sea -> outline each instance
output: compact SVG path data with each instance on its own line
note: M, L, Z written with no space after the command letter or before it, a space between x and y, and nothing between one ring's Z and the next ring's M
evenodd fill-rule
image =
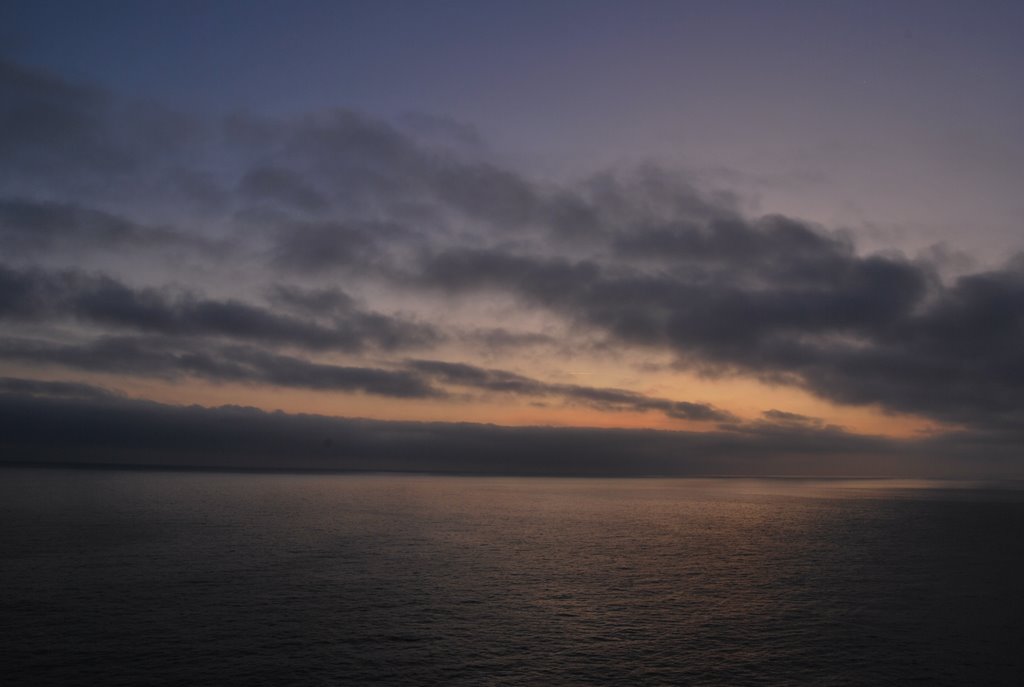
M382 474L273 474L144 470L3 468L0 477L0 685L25 685L1016 685L1024 684L1024 484L980 483L905 480L519 478Z

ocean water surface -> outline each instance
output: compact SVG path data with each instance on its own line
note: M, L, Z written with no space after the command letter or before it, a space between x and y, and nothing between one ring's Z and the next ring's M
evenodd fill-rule
M0 610L3 650L0 683L7 685L793 685L1017 685L1024 679L1024 495L1018 484L849 480L480 478L402 475L306 475L5 468L0 471Z

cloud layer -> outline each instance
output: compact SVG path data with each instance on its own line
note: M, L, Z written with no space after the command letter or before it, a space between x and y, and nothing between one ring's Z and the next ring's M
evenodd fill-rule
M0 381L0 448L16 463L48 462L69 465L124 465L228 469L409 471L480 474L623 476L749 475L753 474L848 475L921 475L944 477L1020 475L1012 452L975 442L970 436L956 436L942 440L897 440L852 435L833 428L787 428L772 424L735 432L671 432L643 430L536 427L501 427L495 425L375 421L277 413L237 406L214 408L172 406L121 398L105 390L4 379Z
M774 447L766 429L852 447L853 436L784 408L764 408L761 417L741 418L725 404L652 392L658 379L640 374L635 386L571 383L558 373L566 362L597 348L623 356L663 356L678 370L706 376L745 377L805 391L839 405L864 406L921 417L987 441L1017 447L1024 412L1024 257L1013 257L997 267L948 279L939 261L893 253L862 253L849 235L791 217L747 215L734 194L707 189L692 175L649 165L556 182L517 171L471 136L431 136L425 129L342 109L277 119L248 113L204 118L155 105L128 102L98 87L79 85L11 63L0 63L0 319L4 324L0 360L22 380L8 391L32 394L31 383L65 384L69 395L79 382L32 382L32 371L91 372L117 377L232 383L449 403L471 399L581 407L603 414L637 413L702 424L721 445Z

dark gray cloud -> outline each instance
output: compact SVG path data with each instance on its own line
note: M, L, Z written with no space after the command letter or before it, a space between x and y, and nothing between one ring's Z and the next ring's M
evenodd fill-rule
M442 398L446 395L410 371L318 364L286 356L271 354L255 350L232 347L224 350L227 358L256 371L261 381L271 385L294 386L318 390L345 391L356 391L399 398Z
M485 220L499 227L514 228L542 219L541 215L545 210L543 196L529 181L517 174L490 164L454 164L444 165L433 171L431 190L441 202L460 210L473 218Z
M150 288L135 289L111 277L70 270L51 272L35 269L15 269L0 264L0 319L42 320L69 317L102 327L121 328L173 336L214 336L272 345L290 345L316 350L358 351L368 347L391 349L430 346L442 337L432 326L348 307L323 322L281 313L238 301L209 299L189 293Z
M779 409L770 409L763 412L762 414L765 419L771 422L793 425L809 425L820 426L824 423L820 418L808 416L796 413L778 410Z
M348 312L355 308L355 302L350 296L340 289L333 287L311 289L285 284L274 284L268 290L268 299L272 302L281 306L288 310L292 310L316 316L328 316Z
M0 59L0 154L5 161L28 166L26 172L47 171L63 165L87 166L89 172L100 173L131 167L131 157L110 142L112 132L105 129L105 120L109 113L109 96L100 89L72 84L59 78Z
M446 384L498 393L540 398L557 397L567 402L587 406L607 412L660 412L671 418L700 421L729 422L737 419L734 415L705 403L696 403L659 398L621 389L547 383L508 371L483 368L461 363L424 360L414 360L407 363L409 368Z
M830 424L819 418L776 409L763 410L761 418L745 421L721 423L720 428L727 431L769 438L784 436L788 437L801 436L814 436L821 439L831 436L844 436L848 431L840 425Z
M606 412L660 412L677 419L720 422L737 422L733 415L707 404L668 400L619 389L546 383L507 371L481 368L464 364L421 360L407 361L393 369L326 364L265 351L256 347L235 345L198 345L194 341L152 337L106 337L72 344L14 337L0 338L0 359L25 364L59 366L79 370L175 380L189 377L218 382L231 382L339 392L358 392L397 398L428 398L443 400L451 395L443 387L452 387L533 398L558 398L565 402L584 405Z
M327 199L309 183L299 175L287 169L265 166L252 169L245 173L240 183L240 190L243 195L258 200L265 200L280 203L288 207L315 214L322 212L330 206Z
M557 345L558 340L555 336L531 331L513 331L503 327L481 327L464 333L460 338L474 345L479 346L490 352L521 348L528 348Z
M71 83L59 77L0 59L0 182L22 189L33 188L85 197L95 194L123 195L158 188L166 190L178 186L170 183L188 163L189 155L203 136L203 127L197 119L150 103L130 103L122 100L100 87Z
M448 235L452 223L458 224L460 240L473 236L485 243L496 235L550 234L573 236L596 230L601 220L590 199L590 195L614 196L618 181L592 182L586 189L566 188L539 182L493 161L470 155L425 144L409 133L384 121L349 110L339 109L290 120L272 120L238 116L228 123L229 136L257 159L274 159L274 167L261 163L245 173L240 187L248 199L269 201L306 215L320 211L326 203L347 220L334 227L376 222L381 229L390 221L413 229L385 237L389 242L435 240ZM341 265L349 263L350 251L335 249ZM331 264L330 255L321 258L322 268ZM324 234L318 240L327 241L332 235Z
M673 432L571 428L505 427L490 425L372 421L266 412L237 406L213 408L171 406L129 399L86 400L0 391L0 454L15 462L93 463L216 468L413 471L529 475L637 476L642 475L739 475L762 474L833 475L1020 476L1015 444L954 435L915 441L903 441L802 428L771 433Z
M694 265L711 269L721 265L732 267L740 260L745 264L744 277L759 276L770 279L792 279L797 282L809 277L814 277L849 258L854 253L852 244L844 237L825 233L819 228L778 215L747 221L739 217L714 218L707 222L687 220L649 223L634 232L622 232L614 238L613 244L617 252L626 257L640 257L659 260L672 265Z
M104 387L76 382L60 381L53 381L8 377L0 377L0 394L62 398L70 398L84 400L110 400L124 396L119 392Z
M668 246L652 252L664 266L655 270L623 260L599 261L536 256L500 250L447 250L428 257L415 281L449 292L494 291L515 293L529 306L541 306L610 335L623 344L665 348L674 352L683 363L711 371L740 372L805 387L821 396L844 403L877 404L892 410L924 414L944 421L988 424L1017 421L1024 399L1024 272L1013 264L1000 271L963 276L949 285L939 282L932 267L894 255L857 256L846 242L789 219L768 218L738 229L733 222L681 231L681 257L674 259ZM715 237L727 225L729 237Z
M388 213L401 205L422 198L432 164L432 156L418 146L414 139L387 123L349 110L338 109L287 120L262 118L250 115L239 115L229 119L224 126L228 141L246 158L253 159L252 169L243 175L242 190L250 194L255 191L263 198L272 198L303 211L310 211L310 205L330 204L349 217ZM263 181L254 185L252 174L265 176ZM267 179L264 171L273 169L273 179Z
M175 380L190 377L216 382L231 382L339 392L358 392L396 398L445 398L444 392L432 386L418 374L409 371L318 363L246 346L201 346L162 338L130 337L104 337L93 341L71 344L20 338L0 338L0 359L36 365L55 365L79 370Z
M33 200L25 198L0 198L0 237L7 255L50 255L58 251L73 251L78 254L85 250L98 252L124 248L162 250L176 247L187 248L208 253L222 253L225 247L215 241L187 235L166 228L142 226L122 216L73 203Z
M393 222L290 222L280 225L275 232L271 253L272 265L289 272L308 273L324 272L342 267L366 267L382 258L389 244L405 241L411 237L408 231Z

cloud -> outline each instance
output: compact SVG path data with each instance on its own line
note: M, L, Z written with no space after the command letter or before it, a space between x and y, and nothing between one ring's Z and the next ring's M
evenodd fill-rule
M273 346L288 345L314 350L359 351L369 347L377 347L388 350L429 346L438 342L442 335L429 325L349 307L336 313L325 322L276 312L239 301L208 299L192 293L151 288L135 289L112 277L69 270L50 272L38 269L17 269L0 265L0 318L31 321L67 317L102 327L127 329L170 336L203 336L227 338Z
M671 418L698 421L729 422L737 419L733 414L704 403L696 403L659 398L621 389L547 383L508 371L482 368L466 364L426 360L412 360L407 363L409 368L445 384L505 394L532 397L558 397L569 403L579 404L607 412L660 412Z
M355 307L355 302L351 297L340 289L333 287L310 289L284 284L274 284L268 288L268 297L270 301L287 309L296 311L316 316L327 316L350 311Z
M559 398L568 403L582 405L604 412L659 412L676 419L717 422L737 422L736 416L707 404L668 400L619 389L546 383L507 371L481 368L459 363L419 360L406 361L392 369L326 364L264 351L256 347L231 345L200 345L184 340L150 337L106 337L68 345L40 339L0 338L0 359L39 365L55 365L87 371L172 379L191 377L217 382L231 382L339 392L358 392L395 398L427 398L445 400L451 396L442 386L535 398Z
M299 175L287 169L265 166L252 169L244 174L240 183L240 190L243 195L259 200L275 201L289 207L313 214L325 211L329 206L327 199Z
M177 247L218 254L224 249L217 242L183 234L168 229L142 226L122 216L72 203L33 200L24 198L0 198L0 239L4 244L8 255L51 255L57 251L74 252L80 255L82 251L100 252L128 248L158 250Z
M97 86L76 84L54 75L0 59L0 183L23 192L45 190L46 194L65 193L84 198L98 194L128 197L141 190L168 189L178 186L167 182L182 178L181 169L189 167L188 159L203 136L203 126L196 118L149 103L128 102Z
M446 394L432 386L418 375L409 371L318 363L245 346L203 346L164 339L129 337L104 337L90 342L70 344L19 338L0 338L0 359L40 365L56 365L80 370L169 379L192 377L217 382L230 382L340 392L358 392L395 398L443 398Z
M533 331L513 331L503 327L483 327L473 329L462 334L460 338L469 342L490 352L521 348L535 348L545 346L553 346L559 342L555 336Z
M655 270L618 256L604 261L543 257L503 250L446 249L426 258L413 280L448 293L490 291L516 294L528 307L542 307L611 336L621 344L672 351L683 364L705 371L750 374L772 381L800 385L825 398L848 404L877 404L889 410L921 414L952 423L988 424L1018 421L1024 401L1024 273L1015 265L987 273L966 275L947 285L940 282L931 267L896 255L856 255L845 241L820 235L792 220L770 217L737 230L733 224L704 226L699 240L686 228L680 241L697 247L675 259L663 245Z
M762 412L763 417L770 422L788 425L802 425L821 426L824 422L819 418L804 415L775 409L770 409Z
M0 377L0 394L4 394L37 397L67 398L83 400L109 400L123 397L120 393L103 387L75 382L59 381L51 381L6 377Z
M285 271L302 273L323 272L343 267L367 267L384 256L389 243L405 241L410 234L397 224L378 222L288 222L277 227L271 248L272 264Z
M372 421L270 412L235 406L213 408L172 406L121 398L102 400L40 396L0 390L0 450L7 460L25 463L92 463L215 468L406 471L489 474L621 476L731 474L851 475L1020 476L1015 444L993 443L979 457L977 444L958 436L912 441L886 439L804 428L767 434L673 432L581 428L505 427L490 425Z
M82 165L94 173L103 173L124 168L131 163L126 155L110 142L111 134L104 126L109 106L109 96L101 89L73 84L51 75L0 59L0 154L0 158L29 166L22 173L71 164Z

